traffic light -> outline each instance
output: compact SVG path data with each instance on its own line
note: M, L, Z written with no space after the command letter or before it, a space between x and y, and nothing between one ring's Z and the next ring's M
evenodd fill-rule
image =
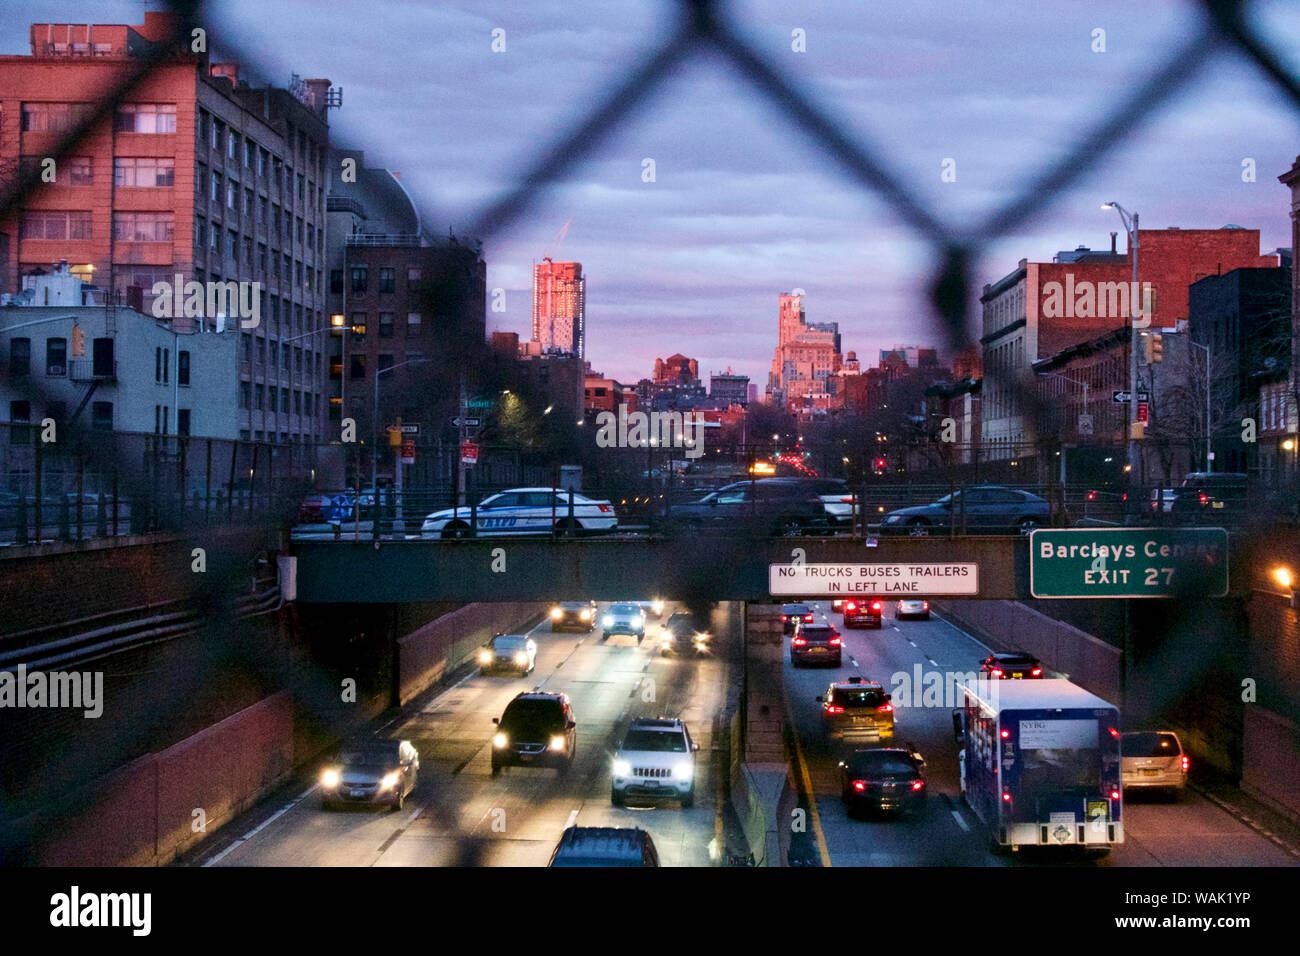
M1162 333L1153 333L1149 336L1150 346L1150 355L1148 360L1148 364L1155 364L1163 361L1163 354Z
M83 357L85 353L84 348L84 333L75 323L70 332L71 355L74 357Z

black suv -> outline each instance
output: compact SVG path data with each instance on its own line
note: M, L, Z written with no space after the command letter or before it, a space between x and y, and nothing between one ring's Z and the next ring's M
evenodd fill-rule
M558 768L561 774L566 774L574 762L576 746L576 722L567 695L556 693L525 692L516 696L507 706L503 715L492 720L499 728L492 741L491 770L496 775L503 766L548 766Z
M816 489L799 482L781 479L760 479L730 484L696 502L673 505L670 512L670 523L677 528L695 531L711 530L758 535L787 536L828 533L831 529L831 522L825 506Z
M660 863L654 843L648 832L640 828L585 827L572 826L565 830L548 863L549 867L659 867Z
M1189 473L1176 491L1174 499L1169 509L1169 515L1173 522L1183 524L1210 522L1216 525L1242 519L1247 509L1247 475L1242 473L1197 473Z

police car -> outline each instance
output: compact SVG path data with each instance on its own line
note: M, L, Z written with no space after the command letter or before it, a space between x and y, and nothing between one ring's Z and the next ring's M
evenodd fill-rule
M562 533L567 530L571 519L574 533L597 533L614 531L617 526L617 518L610 501L593 499L561 489L543 488L519 488L507 490L484 499L473 513L471 508L464 506L436 511L426 516L421 529L422 537L456 538L468 536L472 514L475 521L477 535L484 536ZM572 519L569 513L571 495L573 504Z

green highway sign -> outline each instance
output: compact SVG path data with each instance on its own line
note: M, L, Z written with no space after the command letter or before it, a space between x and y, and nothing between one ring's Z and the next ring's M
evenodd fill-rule
M1224 597L1228 591L1228 534L1223 528L1075 528L1031 531L1030 592L1034 598L1163 598L1192 594L1203 597Z

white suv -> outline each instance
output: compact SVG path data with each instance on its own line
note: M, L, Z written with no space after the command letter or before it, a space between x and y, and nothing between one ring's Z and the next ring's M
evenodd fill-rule
M636 637L639 645L643 640L645 632L645 616L639 605L631 603L614 603L602 618L603 629L602 640L606 640L612 635L628 635Z
M619 744L614 759L610 801L616 806L622 806L628 796L677 798L683 808L692 807L695 794L695 754L699 746L692 741L684 721L668 718L639 718L633 721L625 737Z

